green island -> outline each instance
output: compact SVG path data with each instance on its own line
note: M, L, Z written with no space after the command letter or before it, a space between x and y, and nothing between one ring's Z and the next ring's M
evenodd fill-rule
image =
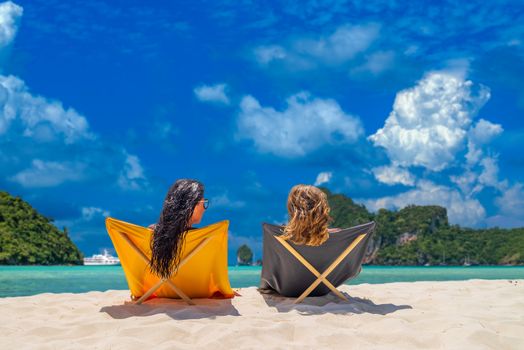
M238 248L237 253L237 265L240 266L248 266L253 264L253 253L250 247L245 244L243 244Z
M368 247L365 263L379 265L524 265L524 228L506 229L497 228L481 229L472 229L449 224L446 209L439 206L409 206L397 211L382 209L375 213L371 213L362 205L357 204L350 198L341 194L334 194L324 188L331 207L332 227L348 227L372 221L377 222L377 229ZM40 214L22 199L0 191L0 265L37 265L82 264L83 255L69 237L67 229L59 230L53 225L52 220ZM242 246L237 252L238 265L251 265L253 255L249 246Z
M327 194L333 220L331 226L340 228L353 226L375 220L377 227L373 239L368 248L365 263L379 265L524 265L524 228L504 229L499 228L479 229L466 228L449 224L446 209L439 206L419 206L411 205L397 211L381 209L376 213L370 213L364 206L354 203L352 199L344 195L338 194L333 194L323 187L323 191Z
M40 214L28 203L18 197L14 197L6 192L0 191L0 264L5 265L83 265L83 254L70 239L66 228L62 231L52 224L52 220Z

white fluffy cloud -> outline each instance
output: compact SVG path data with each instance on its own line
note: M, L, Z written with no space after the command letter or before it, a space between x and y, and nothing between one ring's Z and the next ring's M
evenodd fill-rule
M295 42L294 46L297 53L304 53L329 61L339 62L348 60L352 58L358 53L367 49L370 45L378 36L380 27L376 24L369 24L367 25L359 25L353 26L347 25L339 27L335 32L325 38L313 39L303 39Z
M392 165L390 166L382 166L373 168L372 171L376 179L380 182L390 185L401 184L407 186L413 186L415 182L415 177L406 169Z
M451 175L450 178L451 182L457 185L461 192L467 196L471 196L478 192L482 189L482 186L477 183L478 178L478 174L470 170L466 170L465 172L459 175Z
M10 130L19 132L23 137L30 138L38 142L50 142L59 140L67 144L71 144L82 139L93 139L94 135L89 130L89 126L87 120L73 109L69 108L65 109L59 101L51 101L41 96L35 96L31 94L23 81L17 77L0 75L0 135L4 134Z
M138 189L140 183L145 183L143 172L138 158L128 154L118 146L108 143L91 131L87 119L72 108L65 108L61 102L32 94L22 80L16 77L0 75L0 141L2 158L0 156L0 175L27 188L38 188L58 186L66 182L78 182L99 176L108 176L107 172L112 172L116 182L123 188ZM118 172L118 163L121 167L119 176Z
M368 138L377 146L384 147L393 165L371 169L378 181L385 183L393 183L416 184L416 188L409 191L392 196L364 201L371 208L400 208L409 204L429 205L434 204L446 207L451 222L463 225L480 225L484 223L492 224L504 218L516 223L515 214L502 204L505 201L515 207L519 206L517 197L518 188L514 187L508 190L508 181L499 179L498 156L489 149L489 143L504 131L502 126L483 119L474 122L474 117L490 97L489 89L481 85L477 86L465 79L463 70L461 74L454 74L439 72L430 73L414 87L398 93L391 113L382 128ZM420 173L423 178L447 168L450 173L449 178L456 188L435 184L424 179L418 180L405 169L414 166L420 166L432 171ZM476 198L481 191L489 187L503 194L496 200L502 214L487 218L484 208ZM400 167L401 171L392 171Z
M255 56L257 61L261 64L267 64L274 60L284 59L286 56L286 51L283 47L276 45L265 46L257 47L254 51Z
M332 172L322 172L320 173L319 173L314 184L316 186L318 186L327 183L331 180L332 176Z
M74 182L84 180L84 173L86 168L86 164L71 162L62 162L45 161L38 159L32 160L32 162L30 167L13 175L10 180L19 184L27 188L34 188L53 187L61 184L65 182Z
M510 228L515 227L524 227L524 185L521 183L517 183L510 187L500 196L495 199L495 203L499 210L498 214L488 218L487 221L488 225Z
M126 153L125 156L126 156L124 165L121 171L119 176L118 181L119 186L123 189L138 190L146 186L147 182L144 172L139 159L137 156L131 155Z
M468 226L477 226L483 224L486 213L484 208L478 200L464 197L460 192L449 187L435 184L429 181L420 180L417 184L416 188L400 194L374 199L362 200L366 207L374 211L384 208L391 209L399 209L412 204L417 205L439 205L447 208L448 216L450 223Z
M339 64L352 59L358 54L366 51L377 38L381 27L373 22L365 25L344 25L339 27L332 33L326 36L311 38L304 38L292 40L286 47L279 45L274 45L262 46L255 48L254 52L256 60L261 64L265 65L271 62L281 60L293 65L297 68L308 68L320 62L327 64Z
M479 163L483 156L484 155L483 146L487 144L494 138L502 133L503 129L501 125L492 123L481 118L468 132L468 151L465 157L469 166Z
M124 183L133 188L137 188L139 183L145 183L142 167L138 158L129 154L118 145L105 141L90 130L88 120L74 109L64 107L60 101L49 99L31 92L22 79L14 76L0 75L0 176L27 188L38 188L58 186L67 182L78 182L102 178L106 181L111 178L115 182ZM22 8L10 2L0 4L0 56L6 52L6 48L15 37L19 19L23 12Z
M479 165L477 170L467 169L460 175L451 175L450 180L457 185L465 196L470 197L481 191L486 187L491 187L504 192L508 186L508 180L500 180L498 175L499 169L497 159L493 157L486 157L479 161Z
M229 104L230 102L226 92L227 89L227 85L222 83L223 84L207 85L202 85L193 89L196 96L200 101L209 102L221 103L225 104Z
M395 60L395 56L394 52L390 51L379 51L368 56L365 60L363 64L351 70L351 74L355 74L368 72L373 75L377 75L385 71L393 66Z
M493 187L500 190L504 190L507 185L507 181L499 181L498 173L499 171L498 162L496 158L492 157L484 157L480 162L482 169L481 173L478 177L479 184L486 186Z
M82 207L81 211L82 215L82 218L87 221L89 221L96 217L100 216L103 217L107 217L111 215L109 211L98 207Z
M468 196L472 196L481 191L486 187L492 187L500 191L506 190L508 185L508 180L499 180L499 170L497 157L489 154L486 150L486 145L495 137L501 134L504 131L501 125L492 123L481 118L476 124L469 129L468 134L468 151L465 156L466 162L463 173L459 175L451 175L450 179L453 183L457 184L463 193Z
M347 144L355 142L363 133L363 128L359 119L344 112L335 100L314 98L308 93L302 92L287 98L287 108L283 111L278 111L271 107L263 107L253 96L246 96L242 99L240 107L241 111L238 118L238 138L252 140L259 151L285 157L300 157L325 145Z
M473 128L469 132L469 139L476 144L480 145L488 143L495 137L499 135L503 132L503 128L500 124L496 124L480 118Z
M470 126L474 117L490 96L489 90L483 86L475 87L471 81L465 81L453 75L444 73L430 73L414 87L398 93L395 100L393 110L387 119L384 126L368 138L377 146L384 147L389 157L394 164L405 166L422 166L434 171L439 171L449 166L455 158L456 153L464 148Z
M0 48L4 47L10 44L13 40L16 34L18 27L18 22L22 15L23 11L22 7L19 6L10 1L8 1L0 4Z
M512 216L517 218L524 219L524 187L522 183L517 183L511 187L507 190L499 197L494 200L496 204L504 215Z

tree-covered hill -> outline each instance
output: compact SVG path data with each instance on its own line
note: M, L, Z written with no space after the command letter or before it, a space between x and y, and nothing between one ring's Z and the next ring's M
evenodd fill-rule
M237 251L237 264L241 266L252 265L253 261L253 253L250 247L244 244L245 245L240 246L238 250Z
M326 192L331 207L332 227L348 227L374 220L378 225L372 241L368 247L366 262L371 264L388 265L462 265L466 263L486 265L524 265L524 228L506 229L495 228L487 229L476 229L464 228L457 225L449 225L446 209L438 206L418 206L412 205L397 211L381 209L376 213L371 213L362 205L355 204L350 198L340 194L332 194L326 189L322 189Z
M68 236L67 230L61 231L54 226L51 220L41 215L26 202L20 198L11 196L6 192L0 191L0 264L9 265L39 264L43 265L62 264L82 264L83 255Z

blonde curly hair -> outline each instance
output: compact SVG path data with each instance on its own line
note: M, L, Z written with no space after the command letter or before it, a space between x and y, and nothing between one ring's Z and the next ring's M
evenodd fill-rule
M287 205L289 217L289 221L284 230L283 238L288 239L294 243L300 245L317 246L322 244L329 238L328 225L332 219L329 217L330 209L326 194L316 187L308 185L299 184L293 187L289 193Z

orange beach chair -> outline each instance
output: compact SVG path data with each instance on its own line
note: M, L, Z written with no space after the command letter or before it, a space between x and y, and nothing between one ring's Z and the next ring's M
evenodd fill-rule
M206 227L189 231L186 235L177 272L167 279L161 278L151 272L149 266L151 251L150 245L152 230L147 228L128 223L111 218L106 218L106 228L118 255L131 292L131 298L139 304L151 297L174 298L181 298L189 304L194 304L191 298L209 298L213 297L226 298L232 298L234 294L229 282L227 270L227 243L228 221L219 222Z

